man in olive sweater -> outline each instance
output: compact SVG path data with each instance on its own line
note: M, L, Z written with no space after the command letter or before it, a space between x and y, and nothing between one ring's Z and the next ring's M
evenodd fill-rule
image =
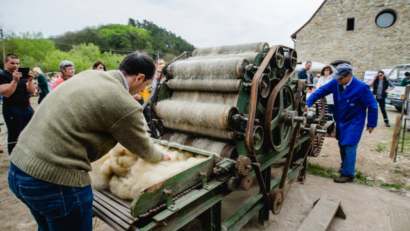
M88 172L92 170L90 163L100 158L110 150L118 142L144 160L151 162L157 162L170 159L155 149L144 128L145 122L141 106L133 99L132 95L143 90L151 82L156 70L153 61L146 55L136 52L127 56L122 62L118 70L104 72L89 70L75 76L51 92L49 97L45 98L30 122L20 136L17 144L10 157L9 186L13 193L28 206L38 225L40 230L92 230L92 205L93 197L90 178Z

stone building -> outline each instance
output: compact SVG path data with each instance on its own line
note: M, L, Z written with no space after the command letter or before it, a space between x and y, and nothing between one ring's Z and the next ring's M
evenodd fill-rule
M310 60L328 64L336 60L346 60L350 61L353 67L353 73L357 78L362 79L366 70L379 70L383 68L388 68L397 64L410 63L410 0L325 0L322 4L310 19L310 20L291 36L295 43L295 47L298 53L298 61L305 61Z

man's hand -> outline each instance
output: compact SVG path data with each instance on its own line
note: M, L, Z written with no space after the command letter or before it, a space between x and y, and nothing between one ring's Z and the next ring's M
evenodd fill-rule
M134 95L133 94L133 98L136 100L141 100L142 98L140 94L138 93Z
M166 154L164 154L164 158L163 161L167 161L171 160L170 157Z
M306 104L305 108L305 112L308 112L309 110L309 108Z
M22 73L17 71L16 69L12 74L13 79L15 82L19 82L20 78L22 77Z
M366 131L370 131L369 132L370 135L374 129L373 127L367 127L366 125Z
M28 76L29 76L28 81L33 81L34 77L34 75L32 71L29 71Z

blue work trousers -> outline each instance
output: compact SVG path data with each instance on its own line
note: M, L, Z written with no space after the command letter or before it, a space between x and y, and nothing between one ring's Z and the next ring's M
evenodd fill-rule
M339 144L340 152L343 165L342 168L341 174L342 176L351 177L353 178L355 174L355 166L356 158L357 144L355 145L347 145L341 146L339 142Z
M38 231L74 231L92 231L92 211L93 195L91 186L81 187L70 187L58 185L37 179L27 174L11 163L8 177L10 189L15 195L19 199L29 208L38 225Z
M18 107L4 108L3 106L3 115L8 131L8 151L9 155L11 154L13 150L16 145L18 138L23 129L24 129L31 119L34 113L34 111L31 106L26 106L28 107Z

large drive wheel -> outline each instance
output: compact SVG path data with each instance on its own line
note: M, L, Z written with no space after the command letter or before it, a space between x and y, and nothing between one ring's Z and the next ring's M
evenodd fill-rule
M265 136L266 138L265 142L267 142L271 148L279 152L284 150L288 146L292 133L293 128L292 124L288 125L285 124L285 115L287 111L295 111L294 94L292 90L289 86L286 85L279 89L274 88L271 94L266 108L265 119Z

